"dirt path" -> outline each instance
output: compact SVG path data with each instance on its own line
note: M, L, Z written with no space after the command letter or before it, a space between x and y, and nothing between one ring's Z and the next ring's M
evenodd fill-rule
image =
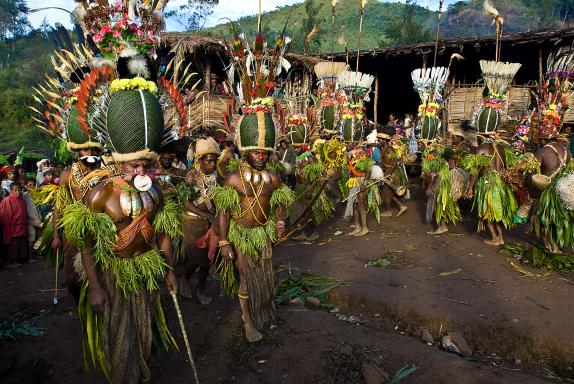
M340 309L339 314L356 316L358 323L349 323L326 311L314 311L300 307L280 306L278 327L268 332L264 341L255 345L248 345L242 336L240 314L237 302L218 296L211 305L201 307L194 299L181 302L203 383L362 383L361 366L366 362L376 365L391 375L406 365L415 364L419 369L401 383L542 383L540 367L527 364L545 355L563 361L564 372L568 372L574 336L569 330L574 310L571 305L572 285L556 273L545 279L523 278L493 249L484 247L469 223L453 229L451 234L438 237L428 236L415 202L409 202L409 211L402 217L371 225L373 232L362 239L346 236L333 236L337 229L348 231L348 225L338 219L327 223L314 245L289 242L275 250L275 264L290 267L293 273L307 271L345 280L345 285L333 293L332 300ZM0 382L15 383L14 377L29 373L33 359L40 358L53 367L53 375L46 383L101 383L101 376L83 369L79 322L69 316L70 300L65 296L55 310L51 304L52 292L38 292L53 287L53 270L38 262L13 270L0 270L0 318L28 307L32 312L47 311L37 324L44 329L44 336L0 343ZM462 331L475 354L489 363L471 362L409 336L421 325L427 327L436 337L442 324L442 331ZM191 372L183 350L179 354L171 352L155 356L152 361L153 383L192 383ZM172 330L183 348L174 311L166 300L166 313ZM364 266L370 258L385 258L392 264L384 269ZM208 292L215 298L218 294L217 281L208 281ZM463 271L439 278L439 273L459 269ZM520 232L514 232L510 242L521 240Z

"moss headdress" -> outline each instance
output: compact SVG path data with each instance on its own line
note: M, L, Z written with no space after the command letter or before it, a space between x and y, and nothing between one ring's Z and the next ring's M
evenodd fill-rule
M244 115L240 120L237 140L238 148L241 152L252 150L262 149L263 150L274 151L276 144L276 135L275 124L270 113L262 112L257 112Z
M93 37L90 47L94 52L83 46L76 46L73 51L55 52L54 66L59 75L58 79L48 77L44 84L38 86L40 108L31 108L41 116L38 120L41 128L46 130L53 136L69 136L69 148L74 150L105 144L111 151L114 162L138 160L156 160L162 146L185 135L188 126L186 109L178 87L189 82L191 77L187 68L180 73L181 63L172 62L167 65L154 65L153 59L157 43L157 35L163 25L160 13L162 2L132 1L110 5L105 2L96 7L86 7L87 3L79 3L77 11L80 23L85 32ZM115 36L112 31L122 30L121 36ZM70 81L72 86L62 85ZM159 76L154 70L160 68Z

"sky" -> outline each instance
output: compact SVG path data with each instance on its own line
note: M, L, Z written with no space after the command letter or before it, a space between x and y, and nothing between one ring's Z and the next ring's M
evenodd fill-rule
M225 17L235 20L241 17L256 14L258 5L258 0L219 0L219 4L214 9L214 13L207 22L207 26L212 26L218 23L218 20ZM69 15L62 11L56 10L47 10L34 13L28 16L33 27L38 27L42 22L45 17L50 24L59 22L70 28ZM71 11L75 6L74 0L27 0L28 6L32 9L43 7L60 7ZM303 0L262 0L262 10L265 12L274 10L276 7L294 4L303 2ZM418 0L418 4L434 10L438 8L439 0ZM171 0L168 4L168 8L172 8L187 3L187 0ZM178 26L174 23L168 22L168 30L177 30ZM456 0L444 0L444 7L452 3L456 2ZM405 2L405 0L382 0L388 2ZM332 0L323 0L326 4L330 4Z

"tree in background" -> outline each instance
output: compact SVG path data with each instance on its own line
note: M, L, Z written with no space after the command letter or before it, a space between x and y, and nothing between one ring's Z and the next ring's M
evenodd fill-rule
M419 6L416 0L407 0L404 9L403 15L401 19L391 21L384 29L384 33L391 44L400 45L410 44L422 42L427 42L432 40L432 35L430 31L423 26L425 25L414 19L415 12ZM382 41L380 46L388 45L387 41Z
M25 35L30 26L27 18L28 8L25 0L0 0L0 41L4 41Z
M321 47L321 41L317 39L312 39L307 44L306 40L308 36L315 28L319 29L321 24L324 20L319 17L319 13L323 6L323 3L314 4L314 0L306 0L304 4L306 16L303 20L299 32L299 36L297 36L297 43L296 47L298 48L307 46L306 49L307 53L317 53Z
M186 31L197 31L203 29L207 20L213 13L213 7L219 3L219 0L188 0L187 4L181 6L177 9L170 10L164 13L164 15L167 19L171 19L175 21Z

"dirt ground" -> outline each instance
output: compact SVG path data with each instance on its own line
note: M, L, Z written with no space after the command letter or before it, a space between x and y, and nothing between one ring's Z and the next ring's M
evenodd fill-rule
M486 247L475 233L474 222L468 221L452 229L449 235L433 236L425 234L429 228L423 223L424 205L416 197L408 203L409 209L403 217L386 219L380 224L370 223L372 232L362 239L333 233L338 230L349 231L349 225L337 217L320 228L320 238L312 244L289 241L274 250L275 265L294 274L304 271L344 280L345 284L330 295L336 310L313 310L300 306L279 306L277 326L265 332L265 340L254 345L247 344L243 336L238 302L218 296L217 281L208 281L208 291L215 299L211 305L202 306L194 299L180 301L202 383L362 383L361 366L367 362L392 375L404 366L413 364L419 368L400 383L544 383L555 375L572 379L573 335L570 326L574 311L571 305L573 276L554 273L544 278L525 277L511 267L505 257L497 254L495 248ZM71 301L62 290L60 303L55 309L52 304L53 292L45 292L54 285L54 271L39 261L14 270L0 270L0 319L24 309L45 315L36 323L45 333L40 337L26 337L17 341L0 342L0 383L30 383L33 362L53 368L53 373L44 383L102 383L102 376L84 370L79 322L70 316ZM193 379L172 305L165 296L166 317L182 350L154 356L151 362L153 383L192 383ZM443 351L437 344L430 346L415 337L420 327L426 327L435 338L448 331L461 331L474 354L466 359ZM392 263L387 268L365 267L368 259L383 258ZM508 242L522 242L527 239L520 228L509 235ZM445 276L438 274L458 270L462 271Z

